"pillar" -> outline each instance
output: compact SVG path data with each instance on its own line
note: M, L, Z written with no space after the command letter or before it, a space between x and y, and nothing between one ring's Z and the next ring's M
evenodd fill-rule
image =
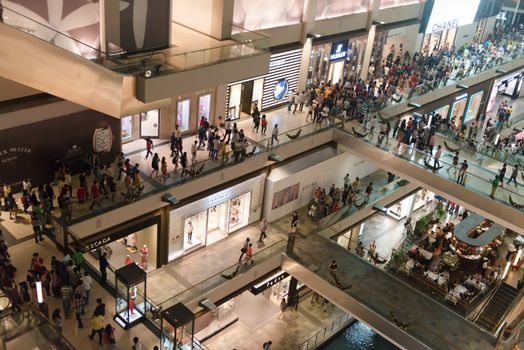
M366 49L364 53L363 63L361 68L360 77L362 80L366 81L368 73L370 59L374 43L375 36L376 30L376 26L373 22L378 14L380 7L381 0L372 0L369 5L367 23L366 27L368 31L368 35L366 45Z

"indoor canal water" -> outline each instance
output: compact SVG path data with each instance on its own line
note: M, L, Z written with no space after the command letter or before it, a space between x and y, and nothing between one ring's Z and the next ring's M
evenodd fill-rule
M359 322L355 322L339 334L320 349L325 350L398 350L398 348L376 333L364 324Z

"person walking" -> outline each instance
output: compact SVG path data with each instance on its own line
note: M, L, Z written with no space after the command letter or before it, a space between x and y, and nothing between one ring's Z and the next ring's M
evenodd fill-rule
M133 343L131 349L134 350L142 350L142 347L138 337L134 337L133 339Z
M291 232L296 232L298 227L298 222L299 218L297 212L295 211L293 211L291 218Z
M278 124L275 124L275 125L272 132L271 145L273 145L273 142L276 141L279 143L278 136L279 131L278 128Z
M270 339L269 341L268 341L263 344L263 349L261 350L271 350L272 342Z
M464 186L465 184L468 166L467 160L464 160L460 167L458 177L456 182Z
M456 151L454 157L453 155L452 164L451 166L447 168L447 172L449 173L452 168L454 172L453 175L455 175L457 174L457 170L459 165L459 151Z
M336 261L337 260L332 260L332 261L328 267L328 270L331 277L334 281L336 278L336 273L338 269L338 265Z
M248 238L247 237L241 249L241 254L238 261L239 261L239 264L242 260L242 259L247 252L248 247L250 243L250 239Z
M97 180L94 180L92 185L91 188L91 194L92 202L89 208L91 209L89 210L93 210L96 203L100 208L102 205L100 199L100 193L99 189L98 182Z
M107 258L107 253L105 252L100 256L99 261L99 269L101 273L101 285L102 285L106 282L107 278L107 268L109 265Z
M443 146L439 145L433 157L434 158L433 171L435 174L440 166L439 158L440 160L442 153L442 147Z
M258 107L255 106L255 110L253 111L252 116L254 126L253 127L253 131L255 131L255 133L258 133L261 119L260 114L260 110L259 112Z
M59 341L61 344L62 340L63 326L63 322L62 318L60 314L60 308L59 310L58 308L54 310L52 314L52 320L58 333L60 338Z
M495 199L495 194L498 187L500 183L500 177L496 176L495 178L490 181L492 186L490 196L491 199Z
M84 274L82 278L82 282L84 286L85 300L85 304L88 305L90 300L90 292L92 283L92 279L88 272L84 270Z
M82 312L84 309L84 300L81 294L75 294L74 302L74 306L76 317L76 319L78 323L78 328L84 328L83 323L81 318Z
M248 248L247 246L246 257L245 263L247 266L250 262L252 264L255 262L252 259L253 252L252 247L252 243L249 243Z
M158 176L159 169L159 165L160 159L158 153L155 153L152 159L152 163L151 164L152 170L149 176L152 177L153 177L154 172L156 175L157 178Z
M103 303L101 298L97 298L96 301L96 305L93 314L105 316L106 312L105 311L105 303Z
M368 202L373 191L373 184L371 181L366 188L365 191L366 198L366 202Z
M116 349L115 329L111 324L107 324L104 329L103 332L103 344L108 344L111 348L112 349Z
M287 308L287 303L285 298L283 298L280 303L280 308L281 312L278 317L278 319L284 318L286 314Z
M98 339L100 347L101 346L103 346L103 337L104 325L103 327L104 316L102 315L93 314L91 318L90 322L92 329L91 333L89 336L90 339L93 340L96 333L98 335Z
M517 183L516 179L518 175L519 168L518 164L515 164L512 169L511 175L507 183L508 185L512 180L514 183L515 187L518 187L518 183Z
M60 290L60 294L62 299L62 304L64 312L64 315L66 319L70 319L71 309L72 308L74 292L72 287L66 284L62 286Z
M264 217L259 224L260 236L258 242L261 242L267 237L266 232L268 226L267 221Z
M145 139L146 143L146 158L145 156L146 160L150 154L151 155L153 156L152 150L153 148L153 142L150 137L148 137Z
M161 162L161 172L162 176L161 179L164 183L169 176L167 168L167 163L166 158L167 157L163 156Z
M268 122L267 118L265 114L262 115L261 124L261 135L264 136L266 135L267 128Z
M501 169L499 171L499 186L503 188L504 181L505 175L507 171L507 164L505 163L503 163L503 165Z

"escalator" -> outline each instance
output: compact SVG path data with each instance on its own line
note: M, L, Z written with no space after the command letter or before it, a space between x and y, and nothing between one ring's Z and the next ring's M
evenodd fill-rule
M498 188L493 199L489 197L492 187L490 181L496 175L488 169L470 164L464 183L458 183L456 176L453 171L447 171L451 165L444 160L440 160L441 165L434 173L432 169L433 161L428 159L426 153L389 139L387 144L377 144L375 140L350 129L335 129L333 137L334 141L350 149L352 153L361 158L369 161L384 169L421 187L427 189L463 206L467 209L493 221L520 234L524 234L524 211L518 206L524 205L524 192L521 188L515 189L510 187Z
M501 318L505 315L518 293L517 289L511 286L506 283L502 283L488 303L484 308L474 323L487 330L493 333L497 331L497 327L501 322Z

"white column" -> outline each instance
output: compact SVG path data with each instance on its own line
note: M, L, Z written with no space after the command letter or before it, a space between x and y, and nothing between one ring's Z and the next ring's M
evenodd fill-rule
M376 29L376 25L373 24L374 21L379 12L381 0L372 0L369 5L367 23L368 36L366 44L366 49L364 53L364 56L360 74L360 78L365 81L367 79L369 64L374 43Z
M305 91L306 88L307 78L309 67L310 56L312 47L312 38L307 38L304 44L301 59L300 71L299 75L298 92Z

